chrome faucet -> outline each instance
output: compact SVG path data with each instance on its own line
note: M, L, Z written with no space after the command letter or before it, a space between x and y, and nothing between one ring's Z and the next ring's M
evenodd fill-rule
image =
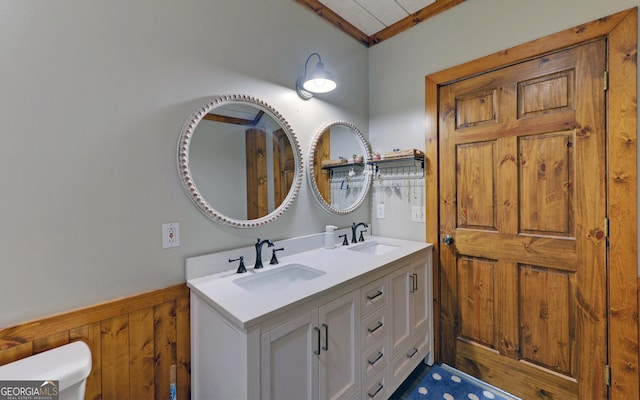
M356 232L358 227L361 226L362 226L366 228L369 226L366 223L362 222L357 224L356 223L352 223L352 227L351 228L352 232L352 236L351 243L356 243L358 242ZM362 241L364 241L364 239L361 234Z
M256 253L256 259L254 267L254 269L259 269L263 268L262 257L261 252L262 254L262 246L266 243L269 247L273 247L274 245L270 240L266 239L261 241L259 237L255 245Z

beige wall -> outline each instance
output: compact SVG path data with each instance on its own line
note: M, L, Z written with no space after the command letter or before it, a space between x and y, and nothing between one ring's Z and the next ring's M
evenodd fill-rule
M256 96L277 108L290 123L305 152L317 127L336 119L350 120L366 133L368 121L367 49L291 0L55 0L0 1L0 131L0 184L3 192L0 202L0 327L67 310L183 282L185 257L252 244L257 237L274 239L320 232L327 223L342 225L369 217L366 207L351 217L333 217L318 208L305 182L296 205L279 220L261 229L245 230L229 228L210 222L192 205L178 181L175 152L178 136L185 120L202 100L215 94L240 93ZM317 50L339 81L340 89L319 99L303 101L293 91L296 76L301 73L307 56ZM162 250L161 223L180 222L181 247Z

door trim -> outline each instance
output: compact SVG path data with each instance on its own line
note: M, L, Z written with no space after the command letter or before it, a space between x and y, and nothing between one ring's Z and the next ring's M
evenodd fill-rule
M429 75L425 77L426 154L426 241L434 244L434 316L440 316L439 209L438 96L439 87L459 80L528 60L539 56L603 37L608 40L608 57L609 85L607 95L607 160L608 164L606 180L609 223L608 282L609 303L608 308L608 353L611 376L610 399L640 398L639 364L638 288L637 241L637 174L636 170L637 150L636 132L637 116L637 7L496 53ZM440 339L436 333L436 360L440 359ZM439 318L434 318L434 332L440 332Z

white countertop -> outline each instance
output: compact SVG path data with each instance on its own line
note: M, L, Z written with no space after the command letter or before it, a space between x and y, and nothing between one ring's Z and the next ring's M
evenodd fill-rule
M197 296L240 328L246 329L275 314L302 303L323 292L334 288L395 261L432 246L427 243L372 236L363 243L340 246L333 249L318 248L282 257L278 265L270 265L267 251L263 251L264 269L254 270L252 265L247 265L248 273L236 274L235 269L223 272L187 280L187 284ZM247 290L233 282L234 280L269 272L295 263L301 264L324 272L324 274L307 281L297 282L284 290L275 290L271 292L258 292ZM374 255L352 250L351 249L372 244L371 241L398 247L382 255Z

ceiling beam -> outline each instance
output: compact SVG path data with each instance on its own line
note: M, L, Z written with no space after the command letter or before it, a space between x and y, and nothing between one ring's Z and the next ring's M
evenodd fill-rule
M341 17L333 11L317 0L294 0L298 3L304 6L322 18L328 21L335 26L367 47L370 46L369 36L368 36L346 20Z
M298 3L304 6L352 37L365 46L370 47L394 36L416 25L421 22L449 9L461 3L466 0L439 0L420 10L391 25L370 36L367 35L318 0L294 0Z
M457 5L466 0L437 0L436 2L431 4L378 32L369 37L369 46L379 43L384 40L388 39L420 23Z

